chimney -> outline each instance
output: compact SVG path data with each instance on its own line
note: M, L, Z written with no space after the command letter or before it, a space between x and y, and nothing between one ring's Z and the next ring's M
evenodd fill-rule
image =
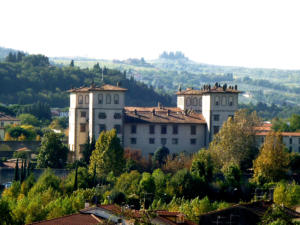
M153 116L155 116L155 108L153 108L152 113Z

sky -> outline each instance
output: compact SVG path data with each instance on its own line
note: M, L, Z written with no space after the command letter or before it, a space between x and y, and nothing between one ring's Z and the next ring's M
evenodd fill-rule
M195 61L208 64L288 69L300 69L300 12L300 0L196 0L69 0L1 0L0 5L0 46L22 50L34 54L43 54L50 57L59 56L65 56L70 57L79 56L103 59L117 59L136 58L155 59L164 51L182 51L186 56Z

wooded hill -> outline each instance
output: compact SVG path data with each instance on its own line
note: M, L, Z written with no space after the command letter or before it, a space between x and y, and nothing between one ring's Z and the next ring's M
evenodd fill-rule
M52 107L65 107L69 106L69 95L66 91L72 87L89 86L93 81L96 85L109 84L116 85L118 81L122 87L128 88L126 99L126 105L148 106L155 105L160 102L164 105L172 105L172 100L170 96L164 94L160 94L156 92L149 86L132 78L126 78L126 73L116 69L102 68L97 64L92 68L88 68L82 69L71 64L64 66L57 66L50 63L48 57L41 55L27 55L19 53L11 53L6 57L4 61L0 62L0 102L6 104L28 104L40 101L48 104ZM103 82L102 80L103 73Z

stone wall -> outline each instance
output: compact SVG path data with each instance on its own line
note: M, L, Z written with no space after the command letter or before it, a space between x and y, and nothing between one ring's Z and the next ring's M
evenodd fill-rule
M0 184L3 184L7 182L12 182L14 178L14 168L10 168L0 167ZM69 174L71 170L65 169L52 169L53 172L59 177L65 177ZM43 173L45 169L35 169L34 168L33 173L36 179L37 178Z

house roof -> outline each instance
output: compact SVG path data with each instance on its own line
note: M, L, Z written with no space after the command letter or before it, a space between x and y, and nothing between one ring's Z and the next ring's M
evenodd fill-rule
M180 124L207 124L202 114L191 111L184 111L179 108L175 107L125 107L125 123L163 123L167 124L169 123Z
M16 118L5 114L1 112L0 113L0 121L20 121L20 120Z
M255 131L260 132L267 131L271 131L272 125L271 123L263 123L261 126L255 127L254 128Z
M224 88L223 90L223 87L213 87L209 88L206 86L199 90L199 89L186 88L188 89L180 91L179 91L175 94L180 95L201 95L209 93L231 93L238 94L243 92L236 89L234 87Z
M94 85L88 86L90 87L85 87L85 86L77 88L73 88L67 91L70 92L83 92L100 91L126 91L127 89L119 87L120 86L115 86L107 84L104 85L100 87L98 87Z
M198 223L195 223L189 220L187 220L185 215L180 212L171 212L163 210L158 210L157 212L156 210L157 217L153 219L156 220L160 220L165 224L174 225L178 225L179 223L176 222L176 217L180 215L183 215L185 217L184 222L183 222L179 224L182 225L195 225Z
M53 219L36 222L32 223L32 225L34 224L43 225L94 225L99 224L102 220L91 214L85 214L77 213L75 214L69 215Z

